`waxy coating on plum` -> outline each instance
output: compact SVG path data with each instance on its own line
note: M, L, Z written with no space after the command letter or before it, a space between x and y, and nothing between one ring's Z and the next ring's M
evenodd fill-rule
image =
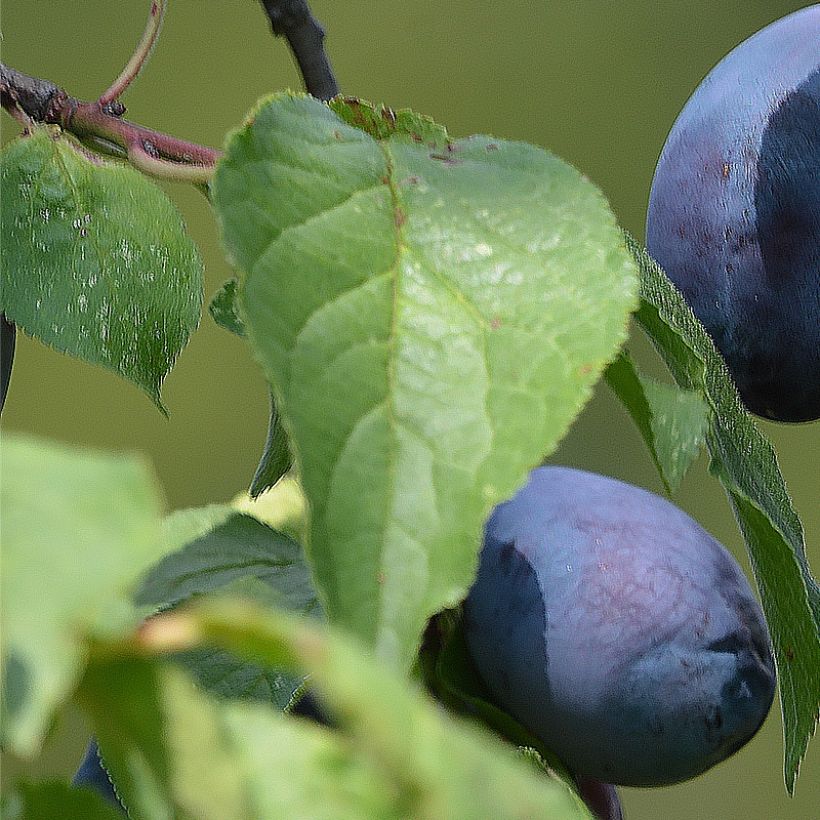
M775 672L765 619L744 575L731 554L692 519L665 499L617 480L569 468L545 467L534 470L527 485L511 500L498 506L487 523L477 578L465 602L465 632L471 655L484 681L497 702L557 754L576 775L619 785L655 786L692 778L734 753L754 735L769 711L775 688Z
M671 130L658 163L650 195L647 223L647 248L682 293L711 336L724 358L746 406L758 415L781 421L797 422L820 419L820 3L794 13L766 27L734 49L706 77L685 106Z

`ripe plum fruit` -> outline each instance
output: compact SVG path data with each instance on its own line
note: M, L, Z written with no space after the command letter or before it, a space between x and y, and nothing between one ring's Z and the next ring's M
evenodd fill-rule
M775 687L775 671L764 617L741 569L727 550L677 507L654 494L613 479L568 468L544 467L532 471L529 482L513 499L496 507L487 524L477 578L465 602L465 632L471 655L487 687L500 704L555 752L577 776L612 784L646 786L668 784L694 777L734 753L754 735L769 711Z
M667 138L653 180L647 218L647 248L682 293L711 336L725 360L745 404L754 413L774 420L796 422L820 419L820 3L794 13L766 27L734 49L707 76L684 107Z

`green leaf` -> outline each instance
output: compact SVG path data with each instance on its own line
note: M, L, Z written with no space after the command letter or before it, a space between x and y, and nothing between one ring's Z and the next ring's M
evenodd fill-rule
M173 607L193 597L218 591L249 594L266 605L275 606L321 619L322 613L300 545L251 516L226 507L215 507L181 511L170 515L165 523L165 540L167 545L186 545L167 555L147 573L135 598L138 605L162 609ZM175 659L210 693L224 697L261 700L285 710L304 683L304 677L285 674L280 670L263 668L236 658L226 651L212 648L198 648L178 655Z
M269 818L400 818L398 813L390 810L391 793L368 760L352 755L336 737L305 721L287 718L258 703L212 702L194 689L182 675L135 660L92 665L83 688L83 702L92 717L106 763L123 802L135 817L166 818L195 817L199 820L265 820Z
M292 468L292 460L288 438L282 423L281 416L277 408L275 396L271 392L270 397L270 415L267 436L264 451L252 481L249 491L251 497L256 498L274 486Z
M510 495L555 446L585 402L602 369L622 343L636 288L635 269L601 192L568 165L537 147L482 137L450 142L441 128L408 112L375 111L363 103L339 104L345 117L377 134L378 140L311 98L278 95L260 105L230 140L214 179L213 195L229 254L246 275L240 296L251 342L271 381L311 508L309 554L329 616L377 647L381 655L406 668L411 664L426 618L463 598L473 578L483 522L493 505Z
M272 593L271 601L286 609L312 615L320 615L321 611L300 544L251 516L226 507L208 507L174 513L165 521L165 540L168 545L184 541L186 545L164 557L147 573L135 598L137 604L165 608L175 606L191 597L215 591L238 579L252 577L263 581Z
M275 485L291 468L292 463L287 436L281 421L274 395L270 393L270 413L267 437L264 450L250 487L250 495L255 498ZM239 314L237 280L228 280L213 298L209 306L211 314L217 324L243 338L247 335L244 322Z
M143 650L160 650L190 643L211 643L259 662L310 675L339 728L332 731L309 722L280 715L257 704L208 702L185 681L142 660L100 661L92 667L83 687L83 700L92 715L108 767L125 802L137 816L219 818L409 818L549 818L553 820L590 817L566 785L544 776L485 730L450 716L348 638L319 631L307 622L249 605L221 601L158 617L140 635ZM152 694L136 699L128 693L135 689Z
M820 588L812 576L807 560L801 523L788 495L773 449L741 404L725 365L708 335L681 296L650 256L629 237L630 247L641 269L641 306L636 316L680 386L701 394L709 409L707 444L712 460L711 469L726 489L748 549L775 650L785 737L784 773L787 789L792 794L799 766L820 714Z
M159 387L199 321L202 303L203 268L194 244L185 233L181 217L162 191L139 173L123 165L90 160L71 140L52 128L37 128L30 137L14 140L0 154L0 182L3 192L3 215L0 242L3 252L1 310L26 332L58 350L113 370L142 388L162 409Z
M16 786L14 792L3 800L2 809L2 817L6 820L44 820L44 818L82 818L82 820L122 820L123 814L111 806L99 795L89 789L76 789L63 782L42 782L37 784L22 783Z
M55 710L69 697L82 673L87 653L86 636L109 637L125 634L138 619L130 598L140 572L161 554L162 542L159 536L160 500L151 474L142 459L71 450L57 444L5 433L2 446L3 478L0 490L3 547L2 600L3 741L16 754L31 758L38 752Z
M607 382L634 420L649 450L668 493L672 494L677 490L688 469L699 454L704 443L708 416L707 406L698 393L663 384L641 374L627 352L623 352L610 364L604 374Z
M239 313L237 304L238 282L235 278L225 282L209 303L209 311L213 319L218 325L240 337L244 337L246 332L244 323Z

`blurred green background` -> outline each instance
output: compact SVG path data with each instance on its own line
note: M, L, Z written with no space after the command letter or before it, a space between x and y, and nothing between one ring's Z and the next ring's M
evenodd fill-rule
M642 239L647 198L656 160L675 116L705 73L732 47L769 22L808 4L781 0L662 2L586 0L448 0L314 0L313 9L328 30L328 49L344 92L399 107L408 106L433 116L458 136L479 132L529 141L549 148L584 171L605 191L622 224ZM208 314L165 384L164 397L172 416L166 421L140 392L108 373L72 360L21 337L3 426L98 448L141 450L152 459L171 509L228 499L248 485L263 445L267 421L266 391L259 371L241 342L213 324ZM256 0L173 0L152 62L125 97L130 119L195 141L218 146L259 96L283 87L300 88L300 81L284 42L274 41ZM136 0L15 0L2 8L2 59L17 69L53 80L77 97L92 99L119 73L142 31L149 3ZM777 705L760 734L734 758L688 784L653 790L623 789L622 796L628 820L815 820L820 817L820 743L810 750L793 800L783 790L781 723ZM659 480L633 425L602 387L552 459L611 475L661 492ZM811 563L820 569L820 506L817 501L820 424L785 426L760 422L779 453L781 466L805 527ZM749 566L724 494L700 460L675 499ZM19 776L66 776L77 766L87 734L80 715L70 713L60 722L43 757L32 765L4 758L3 784ZM212 216L203 195L179 184L168 186L206 260L206 300L231 273L221 254ZM637 338L634 345L648 369L658 368L647 345ZM15 137L17 126L3 114L2 141Z

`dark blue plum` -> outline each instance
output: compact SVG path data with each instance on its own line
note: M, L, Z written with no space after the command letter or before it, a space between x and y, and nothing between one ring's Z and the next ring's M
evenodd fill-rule
M89 743L83 760L72 781L73 787L88 787L97 792L118 808L123 809L115 791L110 777L102 762L96 740L92 739Z
M724 357L745 405L758 415L781 421L797 422L820 419L820 5L813 5L775 22L738 46L710 72L682 110L670 133L659 160L650 195L647 224L647 249L679 288Z
M734 753L754 735L770 709L775 686L775 672L765 620L742 570L725 548L678 508L656 495L613 479L567 468L545 467L534 470L527 485L510 501L497 506L487 524L477 579L465 602L465 632L471 655L488 689L502 706L559 756L577 776L613 784L643 786L668 784L694 777Z

